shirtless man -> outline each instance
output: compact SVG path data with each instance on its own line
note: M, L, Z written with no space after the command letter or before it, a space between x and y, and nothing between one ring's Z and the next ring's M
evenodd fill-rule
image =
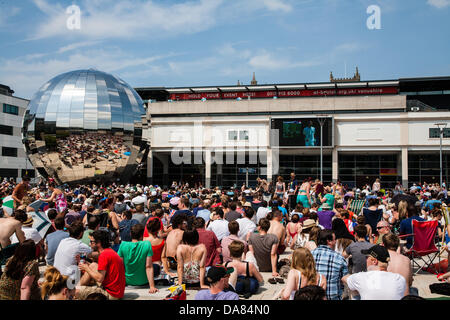
M187 227L187 218L185 214L180 214L175 216L172 222L173 229L169 232L165 242L163 250L162 249L161 259L165 273L173 277L178 276L174 273L168 270L177 270L176 258L177 254L177 248L182 241L183 234Z
M29 188L30 188L29 184L30 180L28 177L24 176L21 183L17 184L12 194L12 198L14 199L14 208L16 208L20 205L22 204L22 200L27 194Z
M403 255L398 252L400 240L395 234L390 233L383 236L383 244L388 250L390 257L389 264L387 270L388 272L397 273L403 276L406 280L406 286L405 295L409 295L411 286L413 281L410 259Z
M279 243L277 251L278 255L283 253L285 251L286 247L285 245L286 231L285 227L281 224L282 219L282 215L281 211L277 210L273 210L271 214L272 218L270 221L270 227L267 233L276 235L279 241Z
M16 210L14 216L15 217L0 218L0 246L1 244L0 253L0 260L6 259L10 257L14 254L15 249L18 244L11 245L10 237L15 233L20 244L25 240L25 235L22 229L22 223L27 220L27 214L22 210Z

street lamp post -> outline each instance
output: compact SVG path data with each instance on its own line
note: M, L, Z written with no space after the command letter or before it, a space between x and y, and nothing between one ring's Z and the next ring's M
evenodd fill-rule
M440 186L442 189L443 181L443 174L442 157L442 142L444 129L446 128L447 124L448 123L436 123L435 125L439 128L440 142Z

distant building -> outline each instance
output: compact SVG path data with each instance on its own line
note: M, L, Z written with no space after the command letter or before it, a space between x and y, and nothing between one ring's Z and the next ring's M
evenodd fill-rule
M19 182L23 176L27 175L31 178L35 178L35 171L32 165L27 159L22 142L22 136L21 132L23 116L30 100L28 100L13 96L14 92L10 87L0 84L0 145L1 149L0 160L0 177L2 181L5 178L13 178Z

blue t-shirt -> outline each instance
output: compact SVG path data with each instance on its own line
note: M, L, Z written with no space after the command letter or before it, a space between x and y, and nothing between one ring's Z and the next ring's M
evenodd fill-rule
M210 216L211 212L209 210L202 208L202 209L197 211L197 213L196 217L200 217L204 219L205 221L205 223L209 221L210 220Z
M131 227L137 224L139 224L139 221L134 219L129 220L125 219L126 220L122 220L119 224L119 227L120 237L122 241L131 241Z
M205 289L198 292L195 297L195 300L239 300L239 297L237 293L230 291L222 291L216 294L212 294L209 289Z
M177 210L172 217L170 221L170 223L172 223L175 216L179 215L180 214L184 214L188 217L190 216L194 216L193 212L190 211L190 210L184 209L186 210Z
M48 251L46 258L47 262L47 264L53 266L55 254L61 240L69 237L69 233L61 230L55 230L57 231L51 233L47 235L46 240Z

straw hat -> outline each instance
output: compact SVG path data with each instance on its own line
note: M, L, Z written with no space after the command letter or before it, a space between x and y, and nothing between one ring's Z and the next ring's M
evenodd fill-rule
M312 219L308 219L304 221L302 225L304 230L305 229L310 228L317 225L316 223L317 222Z

